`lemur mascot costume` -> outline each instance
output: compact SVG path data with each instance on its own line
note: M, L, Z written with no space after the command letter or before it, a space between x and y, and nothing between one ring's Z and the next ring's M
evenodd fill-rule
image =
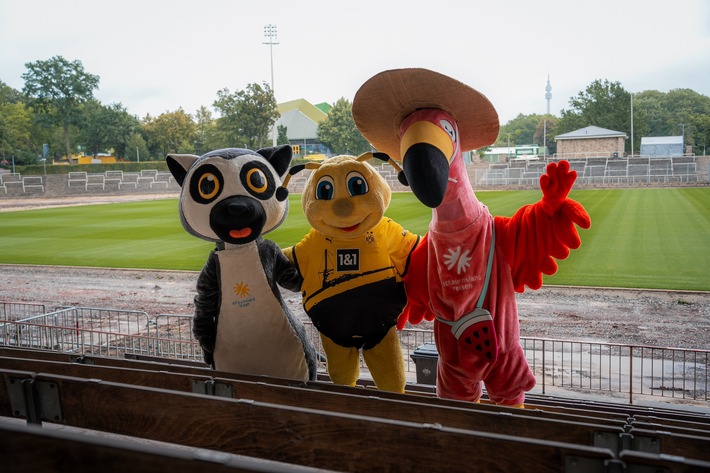
M284 220L288 212L288 192L280 180L288 171L292 156L291 146L285 145L255 151L234 148L211 151L202 156L171 154L166 159L171 173L182 188L179 203L181 222L188 233L216 244L198 278L193 333L202 346L206 362L218 370L307 381L315 379L317 367L316 351L306 336L304 326L287 307L282 298L277 283L288 290L299 290L302 280L293 265L274 242L264 239L262 235L277 228Z

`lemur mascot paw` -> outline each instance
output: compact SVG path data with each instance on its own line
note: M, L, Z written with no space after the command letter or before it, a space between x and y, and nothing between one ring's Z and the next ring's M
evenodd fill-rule
M294 266L275 243L261 236L280 226L288 212L288 193L281 180L288 171L292 156L291 146L286 145L255 151L233 148L211 151L202 156L173 154L167 156L166 160L171 173L182 188L179 203L179 212L182 224L188 234L217 243L198 277L193 332L203 350L206 362L218 370L307 381L315 379L317 370L316 350L307 337L304 325L289 309L282 299L278 285L290 290L299 290L301 279Z
M321 164L312 163L292 167L291 175L305 168L315 169L308 179L302 195L302 208L312 228L302 240L283 252L294 262L303 280L301 289L305 311L319 331L327 359L328 373L335 384L354 385L359 377L360 350L377 387L382 390L403 392L406 382L403 356L395 324L407 301L401 277L406 273L409 257L419 240L418 236L407 231L384 214L390 203L391 191L385 180L366 160L375 157L388 161L388 157L381 153L366 153L358 157L342 155L330 158Z

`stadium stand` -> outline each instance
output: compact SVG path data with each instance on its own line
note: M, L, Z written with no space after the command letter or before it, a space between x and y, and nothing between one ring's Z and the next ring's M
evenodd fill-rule
M23 193L27 193L35 191L44 192L44 187L43 180L42 176L26 176L22 178L22 189Z
M136 190L138 185L139 175L138 173L123 173L121 180L119 184L119 189L127 188L131 189Z
M22 177L20 173L2 173L2 183L6 194L15 194L23 192Z
M578 185L628 185L656 183L661 184L679 184L698 183L699 173L695 156L685 156L683 157L639 157L619 158L591 157L570 159L570 167L578 173ZM536 186L547 164L557 159L548 159L537 161L513 161L506 163L491 163L485 171L476 174L474 181L481 185L493 186L498 185Z
M44 424L89 430L72 440L91 453L98 447L90 443L97 438L140 466L146 459L125 443L115 442L114 433L145 441L167 442L188 452L203 448L215 454L246 456L283 468L318 468L330 471L513 471L528 472L701 471L710 467L710 423L706 416L676 410L532 396L524 410L497 406L486 401L476 404L440 399L430 391L410 391L404 394L375 391L365 383L355 387L335 386L326 378L306 383L220 372L176 360L149 361L112 359L88 355L75 356L32 349L0 348L0 437L39 435ZM31 461L15 452L13 439L0 443L0 453L11 472L15 462ZM63 465L80 462L79 457L69 456Z
M85 191L87 188L87 172L69 172L67 182L68 187L76 187L83 188Z

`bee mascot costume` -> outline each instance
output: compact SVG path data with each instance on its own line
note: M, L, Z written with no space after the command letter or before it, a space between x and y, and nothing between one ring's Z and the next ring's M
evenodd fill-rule
M198 278L193 325L193 333L203 349L205 361L218 370L307 381L316 378L317 362L315 348L306 336L305 327L288 308L282 298L277 284L294 291L300 287L301 280L293 265L274 242L264 239L262 235L277 228L288 214L288 192L280 180L288 171L292 157L291 147L286 145L255 151L232 148L212 151L202 156L172 154L165 158L171 173L182 188L179 201L179 212L182 224L188 233L216 244Z
M385 180L366 160L373 158L373 153L366 153L358 158L346 155L329 158L324 163L293 166L291 175L306 168L314 170L307 181L302 196L303 211L312 228L302 240L283 252L294 262L304 281L301 288L304 309L319 331L326 356L328 373L335 384L354 385L359 377L360 351L378 389L403 393L406 382L402 351L396 327L397 320L407 301L401 277L406 274L410 255L420 239L383 214L390 204L391 190ZM388 160L387 156L377 152L378 159Z
M519 342L519 325L515 294L528 288L537 289L542 285L542 274L552 275L557 269L556 259L566 258L581 243L575 225L589 229L590 219L583 206L567 197L577 176L566 161L550 162L540 178L542 200L523 207L512 217L492 216L487 207L478 200L471 185L461 152L482 148L494 142L500 132L497 112L485 96L461 82L430 70L413 68L384 71L367 80L355 95L352 111L356 125L372 145L394 159L402 160L403 176L417 198L433 211L429 231L413 254L409 272L404 280L409 304L398 323L403 328L408 321L415 324L425 319L434 321L434 333L438 353L437 392L440 397L472 401L479 401L484 383L491 400L499 404L522 407L526 393L536 382Z

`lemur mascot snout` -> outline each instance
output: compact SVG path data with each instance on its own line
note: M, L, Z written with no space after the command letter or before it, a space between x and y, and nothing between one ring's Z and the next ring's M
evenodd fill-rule
M285 145L255 151L233 148L211 151L202 156L178 154L167 155L166 160L171 173L182 188L179 203L180 219L185 230L196 237L216 243L216 247L210 254L198 278L193 331L203 350L206 362L218 370L307 381L315 379L317 367L316 351L307 337L303 323L291 312L282 299L278 285L293 291L299 290L302 280L295 268L275 243L261 236L279 226L288 214L288 191L282 184L282 178L288 171L292 158L291 146Z

